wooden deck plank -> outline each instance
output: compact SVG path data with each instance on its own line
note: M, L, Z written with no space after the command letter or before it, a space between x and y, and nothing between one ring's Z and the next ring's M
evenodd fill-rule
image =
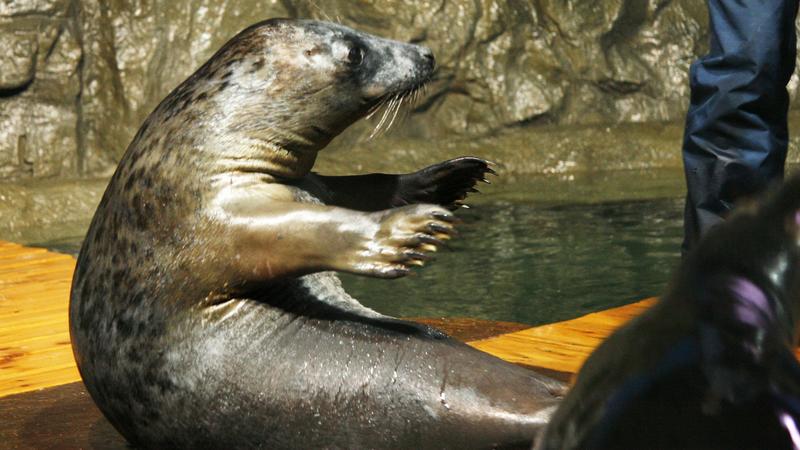
M68 291L70 286L66 283L58 284L51 282L35 282L29 283L11 285L0 285L0 291L4 297L0 297L0 305L11 298L15 297L14 302L20 304L27 305L39 301L47 300L44 296L51 295L63 295L63 292ZM5 307L13 307L13 303L7 303ZM71 274L64 274L64 276L71 276Z
M68 364L64 364L60 366L54 366L44 371L19 373L17 377L6 380L0 381L0 398L11 395L25 393L77 382L81 379L74 361Z
M68 331L68 319L65 306L65 308L32 321L20 323L13 323L8 326L4 325L0 332L0 347L4 342L20 339L24 339L36 335L36 333L49 333L55 330L64 331Z
M52 346L70 345L70 340L69 331L62 329L52 329L39 334L30 336L16 337L7 341L3 341L2 346L0 348L4 350L10 347L21 347L28 348L32 350L45 349Z
M80 380L69 343L67 307L72 274L76 260L70 256L51 252L40 248L31 248L7 242L0 242L0 397L73 382Z
M652 298L617 308L590 314L571 320L527 329L469 343L473 347L514 363L530 366L536 366L576 374L590 353L614 330L632 318L640 314L655 303L656 299Z

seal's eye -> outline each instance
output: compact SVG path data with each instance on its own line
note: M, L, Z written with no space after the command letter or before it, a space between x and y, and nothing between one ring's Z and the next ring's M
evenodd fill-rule
M363 60L364 56L364 49L358 46L350 48L347 58L347 63L353 66L359 66Z

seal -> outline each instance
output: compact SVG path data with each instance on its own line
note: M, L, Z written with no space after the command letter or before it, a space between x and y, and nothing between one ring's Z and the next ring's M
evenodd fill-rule
M238 34L174 91L146 119L121 160L98 207L78 258L71 292L70 327L75 358L88 391L105 416L133 445L151 448L398 448L481 448L532 443L560 399L562 384L475 350L431 328L387 317L361 305L344 291L334 271L384 278L403 277L453 234L455 221L451 211L491 169L483 159L467 157L446 161L411 174L328 177L311 172L318 151L345 128L388 101L390 108L419 89L435 71L433 54L421 46L386 40L331 23L280 19L256 24Z
M552 418L537 449L679 448L684 449L793 449L800 448L800 366L793 352L800 333L800 174L758 206L747 207L710 231L683 263L666 295L651 309L613 334L590 356L578 375L576 384Z

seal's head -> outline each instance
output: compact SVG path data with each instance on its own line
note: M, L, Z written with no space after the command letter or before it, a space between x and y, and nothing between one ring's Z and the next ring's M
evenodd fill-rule
M183 124L207 135L206 140L222 135L227 142L233 141L265 144L287 159L276 175L288 177L303 176L315 161L312 156L345 128L387 100L403 98L415 92L430 79L435 65L432 52L425 47L380 38L333 23L305 20L273 19L253 25L234 37L160 105L162 120L181 114ZM191 115L191 109L196 105L199 114ZM241 157L243 149L239 148L235 156Z

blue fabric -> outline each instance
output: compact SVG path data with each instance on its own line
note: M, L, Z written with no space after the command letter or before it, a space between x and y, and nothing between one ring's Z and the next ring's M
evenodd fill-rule
M708 0L710 19L710 52L692 65L690 71L691 101L687 115L683 151L687 188L684 251L690 249L709 228L721 221L739 197L755 194L783 175L788 140L787 119L789 99L786 86L794 70L796 54L795 22L799 0Z

